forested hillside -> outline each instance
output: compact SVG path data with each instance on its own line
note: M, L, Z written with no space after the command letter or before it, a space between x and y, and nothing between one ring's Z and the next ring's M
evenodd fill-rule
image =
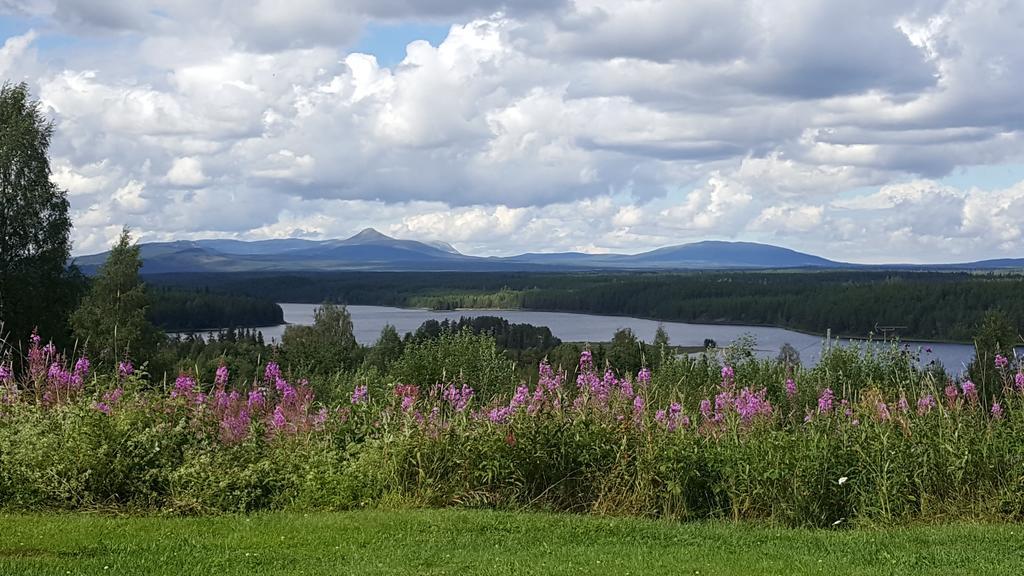
M820 333L830 328L835 334L865 336L883 327L899 327L895 332L904 337L969 341L985 311L997 310L1020 330L1024 325L1024 276L1012 275L927 272L842 272L623 273L619 274L461 273L429 274L407 273L341 273L279 276L271 275L185 275L148 277L151 282L249 294L277 301L317 303L325 301L369 305L409 306L442 309L469 308L517 308L636 316L671 321L773 325Z

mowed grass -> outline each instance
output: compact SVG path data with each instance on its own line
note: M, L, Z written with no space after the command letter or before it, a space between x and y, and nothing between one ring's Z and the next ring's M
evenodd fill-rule
M454 510L404 510L302 514L288 513L192 518L140 517L120 518L81 514L0 515L0 575L130 574L165 575L201 574L218 576L264 574L284 575L387 574L589 574L689 574L712 575L751 574L1024 574L1024 527L1009 525L959 525L878 530L868 529L826 531L784 529L745 524L715 523L680 524L662 521L544 514Z

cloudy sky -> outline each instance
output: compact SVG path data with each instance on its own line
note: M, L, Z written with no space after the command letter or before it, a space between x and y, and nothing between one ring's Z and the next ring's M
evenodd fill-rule
M27 82L57 125L52 151L54 179L69 192L75 225L75 254L100 251L128 224L146 240L197 238L346 237L369 225L397 237L446 240L468 254L569 250L631 252L702 239L748 240L777 244L841 260L929 262L1024 256L1024 3L1017 0L942 1L840 0L347 0L0 0L0 78Z

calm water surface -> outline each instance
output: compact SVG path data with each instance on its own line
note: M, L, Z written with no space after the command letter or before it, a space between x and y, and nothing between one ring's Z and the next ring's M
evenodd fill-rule
M778 328L749 326L732 326L661 322L635 318L584 314L515 310L475 310L441 311L374 306L348 306L353 322L356 339L362 344L368 345L374 343L385 325L393 325L401 335L413 331L428 319L442 320L478 316L499 316L513 323L523 323L549 327L554 335L564 341L598 342L609 341L617 329L630 328L642 340L651 342L659 324L663 326L674 345L701 346L706 338L711 338L723 347L746 333L756 337L758 354L764 357L775 356L784 343L789 343L797 349L805 366L818 363L824 338ZM920 349L922 362L939 361L951 372L960 372L973 357L973 347L965 344L936 344L905 341L913 350ZM281 303L286 324L312 325L316 304ZM286 325L260 328L266 342L280 341Z

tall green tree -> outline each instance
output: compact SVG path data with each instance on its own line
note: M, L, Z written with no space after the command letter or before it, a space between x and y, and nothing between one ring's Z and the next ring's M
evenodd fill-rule
M314 311L314 323L310 326L288 325L282 337L282 344L285 356L291 369L305 373L324 375L354 369L361 361L361 350L355 338L351 316L344 305L325 303Z
M635 375L642 366L644 358L644 347L631 329L623 328L616 331L608 348L607 360L615 370L623 374L630 374Z
M161 335L145 317L149 302L145 287L139 275L142 264L139 247L132 243L130 232L124 229L105 262L98 272L81 304L71 317L71 324L80 346L87 350L94 360L108 366L126 356L141 361L148 360L155 351Z
M975 338L975 357L968 368L969 377L976 385L980 400L987 405L993 397L1001 394L1002 383L995 365L995 355L1001 355L1009 359L1015 358L1014 347L1022 341L1017 329L1001 311L993 310L986 313L979 324Z
M48 151L53 131L53 123L44 117L38 101L31 99L27 85L5 83L0 89L0 325L0 338L23 340L33 328L38 328L43 337L63 341L68 334L67 318L80 296L82 284L76 270L68 268L71 223L66 192L52 182Z

